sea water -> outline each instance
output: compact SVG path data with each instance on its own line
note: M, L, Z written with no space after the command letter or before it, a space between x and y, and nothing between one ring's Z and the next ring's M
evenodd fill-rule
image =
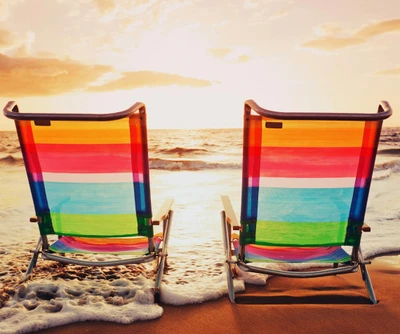
M34 247L38 237L37 225L28 222L34 211L18 141L14 132L0 132L0 333L24 333L78 321L99 320L123 323L156 318L162 315L162 306L153 303L153 272L150 264L99 268L90 268L78 266L65 266L49 261L39 260L31 279L25 282L21 281L30 257L29 250ZM163 199L174 198L174 216L169 244L168 269L164 275L161 291L161 302L167 304L182 305L207 301L227 294L226 277L223 266L224 262L220 213L222 209L220 194L229 195L238 217L240 208L242 141L242 129L208 129L204 130L150 130L148 135L152 202L154 213L162 205ZM363 234L362 245L364 256L370 257L400 252L400 186L400 128L384 128L379 147L365 220L373 232ZM267 277L263 275L252 275L235 281L235 290L244 290L244 281L264 285ZM107 259L107 256L95 256L97 260Z

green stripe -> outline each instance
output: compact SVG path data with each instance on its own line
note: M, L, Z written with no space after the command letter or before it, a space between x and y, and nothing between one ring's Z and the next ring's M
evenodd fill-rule
M264 245L300 246L334 246L343 245L346 232L347 222L324 222L320 223L286 222L257 221L257 227L255 244Z
M69 214L52 212L51 217L54 230L55 233L61 235L97 237L120 236L133 236L138 235L138 225L137 216L134 214Z

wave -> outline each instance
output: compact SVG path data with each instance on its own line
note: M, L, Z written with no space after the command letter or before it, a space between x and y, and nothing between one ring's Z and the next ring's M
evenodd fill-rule
M149 163L150 169L162 170L177 171L185 170L194 171L212 169L240 169L242 164L236 163L228 163L210 162L198 160L169 160L165 159L155 158L154 159L150 159Z
M12 155L6 155L8 156L0 157L0 165L23 165L23 158L21 157L16 157Z
M169 154L173 155L172 154L176 155L181 156L189 154L205 154L209 151L207 149L201 148L192 148L174 147L176 148L166 149L158 149L156 153Z
M399 160L395 159L397 160L392 160L381 163L377 163L375 166L375 171L386 170L390 170L393 172L400 172L400 160Z
M400 160L393 160L378 164L375 165L373 179L375 180L379 180L386 179L390 177L392 173L396 173L400 172Z
M378 150L378 154L381 155L400 155L400 148L387 148L389 149L384 149Z

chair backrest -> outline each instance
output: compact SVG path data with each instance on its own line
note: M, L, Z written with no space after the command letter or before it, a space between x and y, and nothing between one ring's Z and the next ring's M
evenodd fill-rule
M18 106L10 102L3 112L6 116L15 120L31 191L41 234L45 235L50 234L93 237L142 236L153 237L153 231L149 220L152 216L150 195L145 105L138 103L123 112L102 115L86 114L30 114L18 113Z
M252 244L284 246L316 246L359 245L378 143L383 119L391 115L389 104L382 102L377 114L292 113L272 112L261 108L252 100L245 102L244 129L242 200L241 215L242 231L240 237L241 245ZM251 110L257 111L252 115Z

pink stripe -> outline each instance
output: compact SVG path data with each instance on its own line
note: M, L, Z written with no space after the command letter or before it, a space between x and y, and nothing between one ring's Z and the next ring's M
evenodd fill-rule
M148 239L144 237L131 238L127 239L120 239L112 238L114 239L100 238L102 239L94 238L82 238L65 236L57 240L52 246L53 250L76 252L77 253L81 252L96 253L113 253L136 252L146 253L148 250ZM154 242L157 248L162 240L162 236L157 234L154 238Z
M44 172L60 172L81 173L92 172L96 173L119 172L125 172L132 171L131 154L132 145L126 144L84 144L80 145L36 144L37 153L41 163L41 170Z
M30 174L33 181L38 182L42 182L43 180L43 175L40 173L32 173Z
M246 245L246 258L250 260L260 259L287 262L301 262L324 261L328 261L333 259L337 259L337 253L344 259L347 255L344 250L340 247L306 247L302 248L296 247L283 247L263 246L253 245ZM238 239L233 239L233 243L236 250L238 250L239 244Z
M360 179L356 179L355 186L356 187L363 188L367 185L366 184L367 179L363 178L358 178Z
M297 147L293 148L281 147L262 147L261 152L261 160L260 175L266 177L306 177L310 178L329 177L349 177L357 174L359 163L359 156L361 151L361 147L333 148L324 148L318 147L312 148L305 148ZM363 150L363 154L367 155L366 158L370 158L370 152ZM361 171L360 177L366 177L365 172Z

